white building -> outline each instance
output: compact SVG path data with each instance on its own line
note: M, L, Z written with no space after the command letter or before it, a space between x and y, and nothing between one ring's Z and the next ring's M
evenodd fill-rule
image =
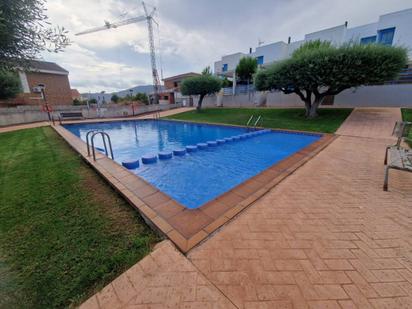
M260 65L266 65L287 58L300 46L305 42L313 40L331 41L334 45L339 45L346 42L357 42L364 44L375 42L388 45L396 45L408 48L409 59L412 59L412 9L407 9L397 12L381 15L376 23L368 24L352 28L347 28L347 23L338 26L307 34L305 36L303 40L288 43L281 41L257 47L255 51L248 54L239 52L234 54L223 56L221 60L215 62L214 67L214 71L216 75L231 77L235 77L235 69L241 58L246 56L255 57Z

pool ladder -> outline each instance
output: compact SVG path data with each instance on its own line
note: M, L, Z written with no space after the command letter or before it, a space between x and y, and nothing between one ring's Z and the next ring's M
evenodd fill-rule
M111 159L114 160L114 158L111 140L109 134L103 131L96 130L92 130L87 132L86 136L87 152L89 157L92 153L94 161L96 161L96 149L94 145L94 138L99 134L102 138L103 143L104 147L104 151L107 157L109 157L109 151L110 153Z
M158 109L153 115L153 119L158 120L160 119L160 112Z
M247 127L251 126L249 127L256 127L258 125L259 121L263 120L263 119L261 115L255 116L257 117L256 120L254 119L255 115L251 115L251 116L247 122L246 125ZM252 122L254 121L254 123ZM253 123L253 126L252 124Z

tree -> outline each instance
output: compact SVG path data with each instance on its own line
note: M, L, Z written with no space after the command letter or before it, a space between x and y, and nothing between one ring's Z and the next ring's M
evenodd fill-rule
M206 75L211 76L212 74L210 66L208 66L204 68L201 73L202 75Z
M20 82L20 81L16 73L11 72L3 70L0 69L0 99L7 99L16 97L19 92L21 91Z
M407 53L405 48L374 44L363 45L351 43L336 47L327 42L313 41L304 44L294 52L290 58L276 63L266 69L262 69L256 74L254 82L257 90L279 90L287 94L296 93L305 104L306 117L313 118L317 116L317 109L326 96L335 95L347 89L364 85L378 84L395 79L399 73L407 64Z
M58 52L71 43L69 42L66 29L58 27L51 27L48 18L45 14L45 0L2 0L0 3L0 68L14 69L17 67L28 67L29 63L28 60L33 60L42 51Z
M233 86L233 82L226 77L222 80L222 87L224 88L228 87L232 87Z
M200 111L203 99L206 95L211 94L218 92L222 88L222 84L220 79L214 76L210 75L202 75L200 76L190 77L183 80L180 88L183 95L199 95L199 99L197 107L197 110Z
M82 105L86 105L86 102L80 99L75 98L73 101L73 105L78 106Z
M97 99L93 98L92 98L87 101L91 104L97 104Z
M111 97L111 101L115 103L118 103L119 99L119 96L117 94L113 94Z
M146 93L137 93L135 96L135 100L139 101L147 105L149 104L149 99Z
M253 75L256 73L257 69L257 61L255 58L249 57L244 57L242 58L241 58L236 68L236 75L241 79L239 80L245 81L249 83L252 79Z

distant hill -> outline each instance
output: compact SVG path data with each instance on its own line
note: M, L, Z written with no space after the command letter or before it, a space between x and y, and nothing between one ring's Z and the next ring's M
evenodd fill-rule
M137 94L138 93L144 93L148 94L153 92L153 85L139 85L141 86L136 86L131 88L115 92L109 93L105 93L104 96L105 102L109 102L110 101L113 94L117 94L120 97L124 97L130 94L130 90L133 90L133 95ZM81 93L82 97L86 99L91 99L93 98L97 100L100 98L101 101L102 97L102 94L100 93ZM160 88L163 89L163 86Z

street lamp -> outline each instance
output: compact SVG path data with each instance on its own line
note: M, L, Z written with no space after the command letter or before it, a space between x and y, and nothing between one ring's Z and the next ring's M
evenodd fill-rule
M105 91L101 91L100 93L102 96L102 100L100 100L100 96L98 96L97 104L98 112L99 117L101 117L101 104L103 104L105 100L104 101L104 97Z
M37 86L40 91L41 97L41 98L44 102L44 107L48 114L48 118L50 122L51 120L50 109L47 102L45 91L46 86L43 84L38 84Z

